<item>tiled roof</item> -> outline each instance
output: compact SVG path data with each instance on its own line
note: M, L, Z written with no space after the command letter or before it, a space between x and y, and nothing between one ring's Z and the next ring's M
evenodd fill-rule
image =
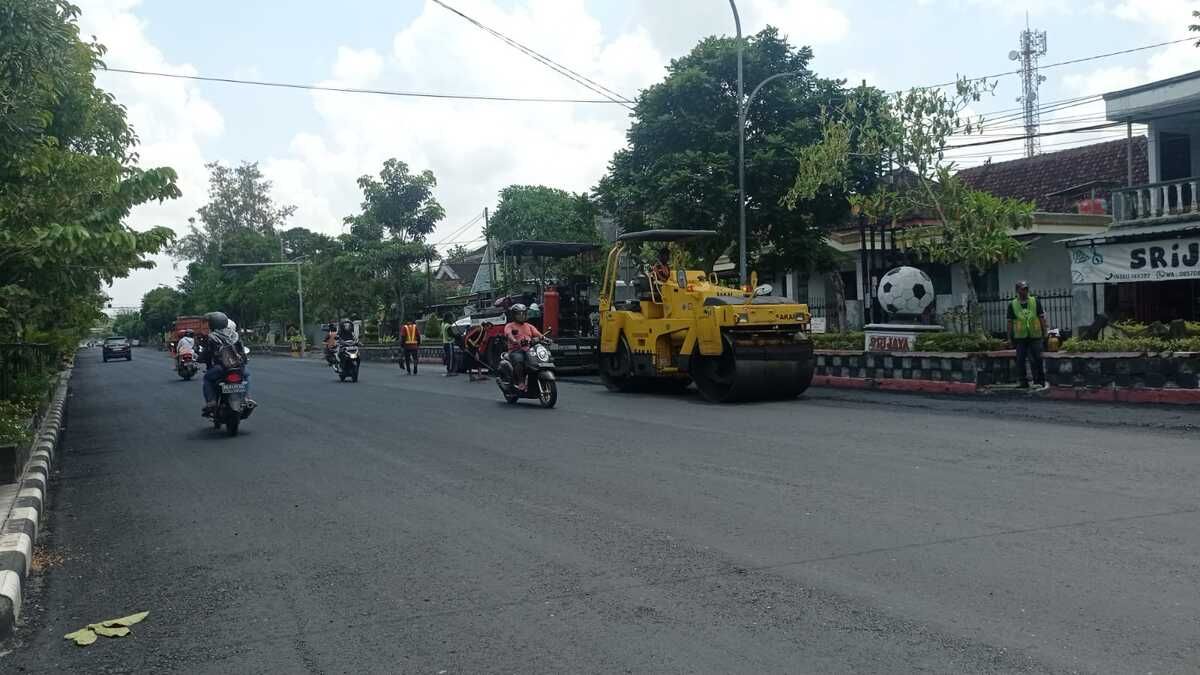
M962 170L957 175L974 188L992 193L997 196L1033 201L1038 211L1060 213L1076 213L1076 200L1091 194L1068 194L1047 196L1071 187L1098 181L1110 181L1124 187L1127 178L1126 139L1111 141L1046 153L1033 157L987 164ZM1133 138L1133 184L1144 184L1148 182L1147 147L1145 136ZM1108 199L1110 190L1096 189L1096 197Z

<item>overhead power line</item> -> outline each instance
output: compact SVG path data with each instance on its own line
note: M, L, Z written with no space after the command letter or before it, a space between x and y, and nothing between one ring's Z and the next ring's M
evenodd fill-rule
M558 73L594 92L626 107L632 110L632 100L572 69L495 30L440 0L432 0L438 5L469 22L473 25L490 34Z
M621 103L608 99L584 99L541 97L500 96L484 95L457 94L341 87L243 79L182 74L109 67L102 69L114 73L220 83L302 90L403 97L463 100L545 103L598 104Z
M1112 57L1196 40L1194 36L1169 41L1146 45L1105 53L1092 55L1044 65L1040 65L1040 69L1047 69ZM964 78L970 81L976 81L1020 74L1022 70L1011 70L976 77ZM958 80L920 87L916 89L932 89L955 85Z
M1042 132L1034 135L1038 137L1045 137L1103 129L1125 124L1125 122L1117 121L1083 127L1061 130ZM943 147L948 151L963 148L1004 143L1010 143L1016 141L1026 141L1027 135L1018 135L1002 139L990 140L950 145Z

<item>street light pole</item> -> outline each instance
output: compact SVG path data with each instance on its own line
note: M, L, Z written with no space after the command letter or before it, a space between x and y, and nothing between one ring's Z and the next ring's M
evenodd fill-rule
M248 267L286 266L295 265L297 273L297 290L299 305L299 329L301 337L300 350L302 358L305 353L305 346L304 306L303 299L302 270L303 257L292 261L282 262L258 263L235 263L221 265L226 268Z
M735 22L737 45L737 102L739 109L738 148L738 193L739 215L739 263L740 283L743 288L747 285L747 266L746 243L744 167L744 113L743 90L743 41L739 15L735 0L729 0Z
M739 154L738 169L739 191L739 231L740 272L741 284L744 288L747 284L746 232L744 177L744 142L747 112L749 107L760 89L765 85L778 78L799 75L799 72L787 72L776 74L768 77L754 87L749 96L739 105L738 128ZM741 101L741 84L739 75L739 101Z

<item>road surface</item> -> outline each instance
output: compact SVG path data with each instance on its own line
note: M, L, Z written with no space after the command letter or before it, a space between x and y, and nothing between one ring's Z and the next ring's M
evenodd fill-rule
M433 366L412 378L385 364L365 363L360 384L341 384L318 362L266 357L252 361L253 395L262 405L235 439L214 432L199 418L200 384L174 378L161 354L137 349L132 363L100 364L98 352L81 353L73 384L69 427L41 547L48 567L34 582L23 624L0 660L2 672L362 673L593 672L1183 672L1200 670L1200 455L1192 411L814 392L802 401L713 407L692 396L612 394L597 386L564 382L557 410L503 404L493 384L441 377ZM60 636L85 624L144 610L152 614L127 637L78 648Z

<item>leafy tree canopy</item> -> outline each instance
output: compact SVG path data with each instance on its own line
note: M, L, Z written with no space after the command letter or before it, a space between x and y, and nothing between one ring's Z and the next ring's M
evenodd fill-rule
M103 286L135 269L153 265L146 258L171 242L172 231L164 226L137 232L123 223L134 206L179 197L175 172L168 168L139 168L135 163L137 137L126 121L124 108L95 84L93 70L102 67L103 45L80 40L77 22L78 8L63 0L26 0L5 4L0 11L0 341L50 335L65 345L82 337L98 319Z
M491 241L499 243L517 240L565 241L598 242L600 237L595 224L597 213L596 205L584 194L573 194L563 190L539 185L510 185L500 192L500 201L485 233Z
M708 260L737 241L738 223L737 184L738 110L736 68L737 42L735 38L711 37L700 42L688 55L671 61L666 78L641 93L628 134L628 147L617 152L597 189L600 203L625 231L664 228L718 229L723 235L705 253ZM749 255L801 267L823 248L821 225L843 221L848 207L843 196L816 193L793 211L781 204L795 179L794 149L819 142L823 130L820 121L822 108L840 103L846 95L840 81L819 77L808 68L813 52L807 47L794 48L771 26L744 41L744 79L747 95L756 84L778 73L796 73L765 84L748 108L745 145L746 207Z

